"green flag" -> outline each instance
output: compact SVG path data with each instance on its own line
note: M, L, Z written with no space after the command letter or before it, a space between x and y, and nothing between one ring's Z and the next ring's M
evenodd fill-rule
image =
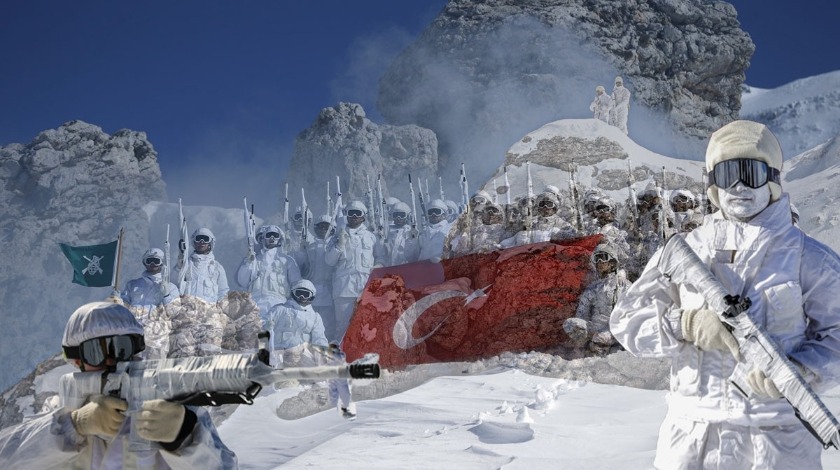
M74 272L72 282L89 287L100 287L111 286L114 280L114 274L116 263L118 240L106 244L76 247L60 243L61 250L72 265Z

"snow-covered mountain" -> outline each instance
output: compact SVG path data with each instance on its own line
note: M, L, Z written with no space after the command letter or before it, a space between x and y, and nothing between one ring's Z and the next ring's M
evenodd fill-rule
M409 466L444 468L530 468L559 463L568 468L646 468L652 461L658 425L665 411L664 394L667 361L641 361L625 353L570 361L541 353L509 354L474 363L418 366L403 372L387 372L381 380L357 384L358 420L345 421L324 405L318 387L300 386L263 392L253 407L240 407L219 415L221 436L239 456L244 468L315 466L321 468L395 468ZM524 160L531 161L536 191L548 183L567 188L569 163L576 163L580 184L600 187L618 201L627 198L627 159L631 160L638 191L666 170L668 190L684 186L699 191L701 162L673 158L649 151L615 129L597 120L556 120L530 132L511 145L506 155L498 158L498 169L507 164L513 197L527 191ZM787 162L782 185L800 209L805 230L840 251L836 215L829 203L840 200L840 190L831 183L840 171L840 145L833 139ZM56 390L58 376L70 369L55 356L0 399L6 424L37 412ZM242 211L186 205L189 227L208 226L220 237L218 248L230 274L242 256ZM166 223L176 224L177 206L152 200L141 207L150 242L161 239ZM840 469L840 454L824 453L825 468ZM26 339L32 345L59 344L57 339L32 335ZM840 411L840 395L828 394L829 408ZM76 303L57 313L53 321L60 324ZM492 190L493 179L478 185ZM428 451L414 458L421 446ZM54 354L58 348L39 348Z
M840 71L835 71L794 81L774 89L761 89L745 87L742 99L741 118L753 120L764 123L773 131L780 140L786 159L790 159L836 137L840 132Z

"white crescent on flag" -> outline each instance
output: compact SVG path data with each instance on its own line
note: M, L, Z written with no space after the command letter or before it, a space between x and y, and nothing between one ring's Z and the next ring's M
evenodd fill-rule
M402 313L395 323L392 332L392 337L395 344L400 348L404 350L409 349L423 342L437 331L450 316L444 318L427 334L419 338L414 338L411 332L418 318L430 307L444 300L457 297L465 297L464 306L478 298L487 296L486 291L490 286L489 285L481 289L478 289L469 294L462 291L454 290L446 290L433 293L423 297L412 305Z

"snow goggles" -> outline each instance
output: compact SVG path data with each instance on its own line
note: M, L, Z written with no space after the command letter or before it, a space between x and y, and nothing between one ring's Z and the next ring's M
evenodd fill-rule
M603 205L599 205L595 206L594 211L600 213L604 213L609 212L613 209L610 206L601 204Z
M274 239L276 240L281 238L281 237L280 233L271 231L273 232L266 232L264 236L264 238L269 239Z
M439 208L431 208L427 210L427 214L430 216L439 216L443 215L444 212L445 211Z
M303 214L301 213L297 213L293 216L293 220L298 221L304 220L303 219Z
M769 167L766 162L759 160L742 158L738 159L728 160L717 163L709 174L708 186L714 185L722 189L728 189L732 187L740 181L746 186L752 189L760 188L769 182L774 182L780 185L780 172L778 169Z
M603 252L598 252L593 255L593 258L595 262L605 262L613 260L613 258L609 253Z
M144 260L144 265L149 266L161 266L162 264L162 259L161 259L157 257L149 257Z
M681 194L674 197L673 200L676 203L682 203L684 204L689 202L690 200L688 196Z
M406 219L408 218L408 214L405 212L399 211L397 212L393 212L392 214L392 218L395 219Z
M300 299L304 300L308 300L312 299L315 295L314 293L307 289L297 289L292 292L292 293L294 297Z
M210 242L210 236L206 235L196 235L194 238L194 242L197 243L202 243L209 244Z
M347 216L350 217L360 218L364 216L364 215L363 211L356 209L351 209L347 211Z
M475 205L481 204L485 204L490 201L485 198L481 196L473 196L475 197L471 198L471 202Z
M144 336L136 334L130 334L126 335L117 335L94 338L83 342L78 346L64 346L65 356L69 359L79 359L90 366L97 367L104 365L109 358L113 359L117 362L130 360L132 356L137 354L145 349Z
M499 208L495 206L489 206L484 209L484 212L488 214L489 215L496 215L501 213L499 212L501 212Z
M543 199L538 203L538 207L542 208L546 208L550 209L555 207L555 203L549 199Z

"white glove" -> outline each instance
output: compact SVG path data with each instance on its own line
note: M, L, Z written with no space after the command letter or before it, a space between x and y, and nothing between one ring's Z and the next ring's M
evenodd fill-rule
M606 331L595 334L593 337L592 340L593 343L605 346L610 346L615 343L615 341L612 335L609 331Z
M348 235L346 231L343 230L339 232L337 245L339 248L343 248L346 244L348 237Z
M177 438L183 424L186 411L186 409L183 405L171 402L161 399L144 401L140 410L135 417L138 435L144 439L151 441L167 443L173 442Z
M762 370L756 368L751 371L748 376L747 379L748 384L755 394L763 398L779 399L783 396L771 378L768 378Z
M715 312L707 309L684 309L681 318L681 325L684 338L693 343L703 350L709 351L715 349L731 353L737 360L741 359L737 341Z
M118 432L125 418L124 412L128 407L127 402L119 398L98 394L90 397L89 403L71 413L71 419L77 432L82 435L96 435L105 436L113 438Z

